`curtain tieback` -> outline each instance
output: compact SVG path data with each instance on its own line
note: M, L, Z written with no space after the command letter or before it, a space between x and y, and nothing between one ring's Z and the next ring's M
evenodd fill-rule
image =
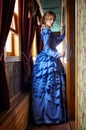
M23 55L25 59L29 62L30 62L30 61L27 56L26 56L24 52L22 52Z

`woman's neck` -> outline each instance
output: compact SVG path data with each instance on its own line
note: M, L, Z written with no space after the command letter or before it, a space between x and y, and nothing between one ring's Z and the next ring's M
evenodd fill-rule
M45 25L46 28L50 29L52 27Z

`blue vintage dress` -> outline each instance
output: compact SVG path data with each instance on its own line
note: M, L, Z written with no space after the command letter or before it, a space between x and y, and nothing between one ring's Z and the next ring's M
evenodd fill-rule
M66 106L65 89L65 72L62 64L60 60L60 55L57 51L56 49L56 45L60 43L63 40L64 36L62 35L59 37L56 36L51 30L47 28L43 28L42 31L42 35L41 35L44 46L44 47L41 53L37 55L36 63L34 64L32 76L32 103L33 117L36 124L58 124L66 121Z

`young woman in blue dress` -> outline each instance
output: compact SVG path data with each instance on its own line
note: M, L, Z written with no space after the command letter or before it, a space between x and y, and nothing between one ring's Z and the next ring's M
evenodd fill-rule
M56 46L62 42L64 38L64 35L60 35L58 38L50 29L54 23L56 19L56 16L54 12L50 11L49 11L45 13L43 17L43 23L44 27L42 28L41 37L44 47L40 54L37 55L36 61L33 68L32 79L32 105L33 117L36 124L57 124L62 123L66 121L66 100L65 81L65 73L64 68L60 59L62 56L63 58L65 54L63 50L63 52L58 52L60 51L56 49Z

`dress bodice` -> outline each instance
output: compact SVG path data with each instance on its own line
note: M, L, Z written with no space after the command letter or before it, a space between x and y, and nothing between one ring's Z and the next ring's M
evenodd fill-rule
M44 50L48 55L58 58L60 58L60 53L58 53L57 49L56 51L56 46L61 43L64 37L64 35L60 35L58 38L49 28L43 28L42 30L42 34L41 35L42 41L44 45Z

